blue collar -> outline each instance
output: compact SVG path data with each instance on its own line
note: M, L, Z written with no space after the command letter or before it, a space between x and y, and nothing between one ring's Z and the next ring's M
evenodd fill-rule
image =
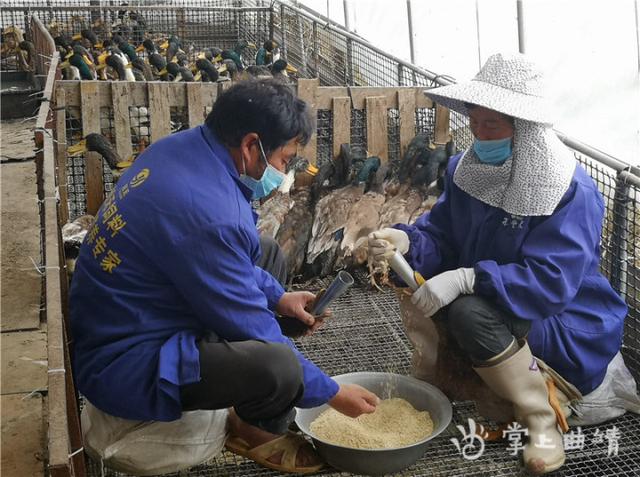
M211 148L215 156L219 158L224 167L238 186L248 202L251 202L252 194L252 190L239 180L240 178L233 159L229 151L217 138L206 125L199 126L206 141Z

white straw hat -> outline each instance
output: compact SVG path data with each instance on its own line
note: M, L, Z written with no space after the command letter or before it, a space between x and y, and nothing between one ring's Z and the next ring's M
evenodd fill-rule
M518 53L510 54L498 53L491 56L476 76L470 81L426 90L425 93L428 97L450 109L468 116L465 103L472 103L514 117L529 121L547 124L553 124L550 101L545 97L545 86L542 71L524 55Z
M463 115L469 115L465 103L474 104L514 117L514 129L511 158L499 166L482 163L471 147L465 151L454 172L453 181L461 189L473 197L489 205L500 208L510 214L518 216L542 216L552 214L570 185L576 166L575 158L557 137L552 128L553 122L550 103L546 98L543 74L537 66L522 54L507 54L499 53L491 56L481 70L471 81L428 90L424 93L433 100Z

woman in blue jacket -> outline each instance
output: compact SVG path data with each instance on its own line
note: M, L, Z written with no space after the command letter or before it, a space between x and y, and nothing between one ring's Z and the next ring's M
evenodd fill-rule
M368 241L373 260L384 260L398 249L427 280L413 295L412 300L428 317L443 309L448 327L463 351L469 356L477 373L495 393L513 403L515 416L529 429L529 442L524 449L524 463L531 472L544 473L559 468L564 462L563 438L556 425L556 416L548 401L548 390L532 354L542 359L584 394L591 393L603 382L608 366L621 347L626 305L599 271L600 237L605 204L595 184L554 134L539 70L524 56L494 54L472 81L429 90L425 93L438 103L469 117L470 128L475 140L472 147L449 161L444 192L430 213L419 218L414 225L399 225L372 233Z

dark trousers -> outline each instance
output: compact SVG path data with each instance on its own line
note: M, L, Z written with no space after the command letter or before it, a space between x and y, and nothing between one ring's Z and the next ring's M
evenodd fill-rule
M228 342L219 338L212 333L198 340L201 381L181 387L182 410L187 411L201 409L219 409L233 407L240 418L246 422L272 433L281 434L285 432L295 416L294 406L301 397L304 389L302 368L295 354L289 346L279 343L270 343L254 340L235 342ZM283 285L286 281L286 262L278 244L272 239L264 237L261 241L262 255L258 265L273 275Z
M512 343L513 339L520 339L526 336L531 326L531 322L517 317L511 313L499 307L491 301L476 295L463 295L450 304L443 312L450 331L463 351L467 353L473 363L479 365L502 352Z

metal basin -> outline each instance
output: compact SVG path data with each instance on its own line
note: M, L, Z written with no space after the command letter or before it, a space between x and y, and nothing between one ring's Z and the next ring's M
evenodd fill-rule
M397 397L405 399L420 411L428 411L434 424L433 434L412 445L390 449L358 449L340 446L321 440L310 431L310 425L318 415L328 409L328 405L307 409L297 409L296 423L303 432L311 437L314 445L318 452L331 466L344 471L360 474L379 475L397 472L411 465L423 456L429 441L439 435L450 423L452 416L451 404L445 395L434 386L411 377L396 374L375 372L356 372L333 377L340 384L351 383L360 385L376 394L382 399Z

